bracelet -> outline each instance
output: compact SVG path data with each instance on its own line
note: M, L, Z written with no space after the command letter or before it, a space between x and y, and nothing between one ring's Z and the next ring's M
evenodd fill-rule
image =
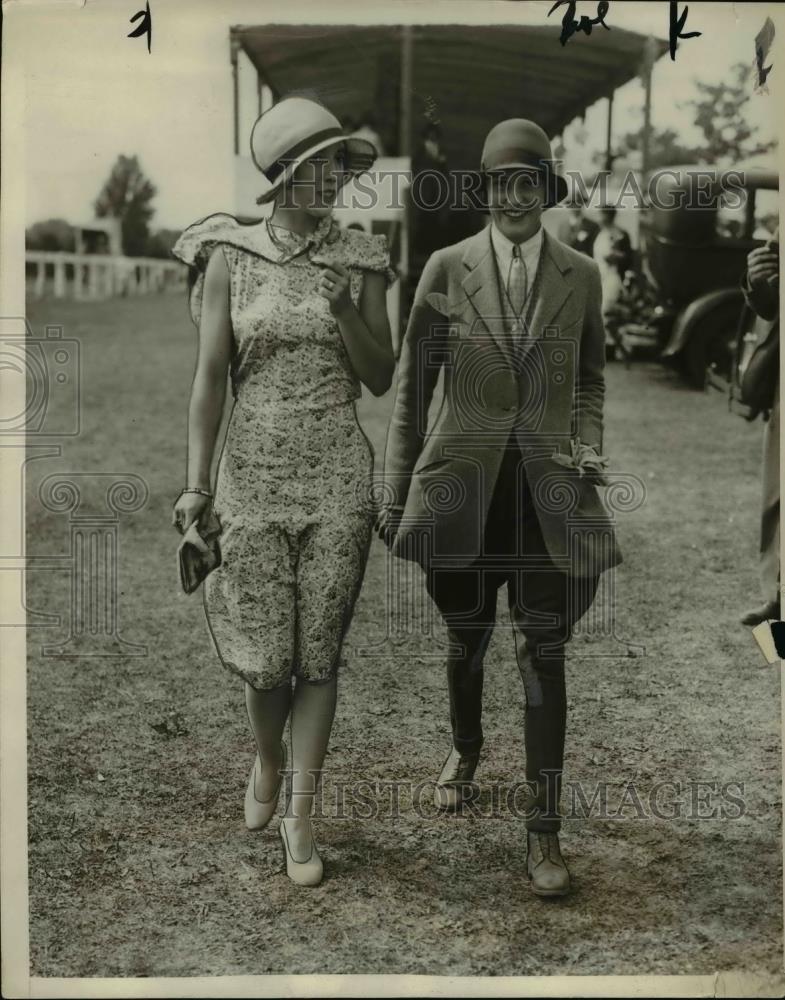
M187 487L182 490L180 495L187 493L193 493L208 497L208 498L213 499L213 493L209 491L194 487L191 488Z

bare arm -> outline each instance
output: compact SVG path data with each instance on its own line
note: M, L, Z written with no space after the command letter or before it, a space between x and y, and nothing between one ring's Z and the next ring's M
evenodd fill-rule
M226 394L226 383L232 348L232 332L229 305L229 275L223 251L219 246L212 253L205 272L197 359L189 404L187 446L187 486L210 491L210 472L215 444L222 417ZM207 498L198 494L182 494L175 506L175 522L185 531L207 505Z
M386 305L386 283L383 275L371 272L365 273L358 307L353 304L349 291L350 273L345 267L336 264L323 270L320 292L329 302L331 311L336 320L353 369L361 380L375 396L382 396L390 387L395 365L391 334Z

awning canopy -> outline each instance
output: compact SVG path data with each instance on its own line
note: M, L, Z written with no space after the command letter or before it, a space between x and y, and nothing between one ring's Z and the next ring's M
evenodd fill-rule
M475 167L483 137L494 122L510 117L526 117L535 120L553 137L592 104L642 72L646 52L647 36L613 27L609 30L595 27L591 35L575 34L563 48L559 41L560 21L543 26L497 25L491 26L427 25L374 27L265 25L232 28L233 39L246 52L262 78L278 98L294 91L310 91L343 119L366 120L371 112L388 154L408 153L427 116L437 118L443 131L443 146L453 167ZM402 114L409 124L408 150L400 148ZM402 80L409 79L409 108L401 105ZM668 49L666 41L653 40L653 59Z

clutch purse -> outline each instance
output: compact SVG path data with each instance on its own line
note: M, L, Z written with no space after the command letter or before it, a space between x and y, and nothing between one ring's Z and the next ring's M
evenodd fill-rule
M199 519L195 520L184 534L177 551L180 580L185 594L191 594L196 590L210 572L220 565L222 560L219 538L222 528L217 515L211 506L201 519L204 523L200 530Z

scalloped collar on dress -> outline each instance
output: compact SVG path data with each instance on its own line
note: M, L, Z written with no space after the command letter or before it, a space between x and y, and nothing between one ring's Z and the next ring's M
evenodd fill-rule
M292 233L287 242L291 244L291 250L283 251L271 238L268 231L266 219L247 229L254 229L253 233L247 234L252 237L253 249L259 254L276 263L285 263L295 258L306 255L311 259L321 248L325 242L335 242L329 238L335 229L341 232L332 216L324 216L317 224L313 231L305 237ZM241 230L246 227L240 226Z

